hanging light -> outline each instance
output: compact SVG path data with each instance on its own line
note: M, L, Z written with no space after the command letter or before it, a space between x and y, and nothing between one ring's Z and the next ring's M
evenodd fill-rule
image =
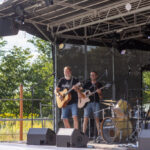
M65 46L65 44L64 43L60 43L58 47L59 47L59 50L63 50Z
M132 8L131 4L129 3L128 2L125 6L125 9L128 11L130 11Z
M125 50L121 50L120 54L123 55L125 55L127 51L124 49Z

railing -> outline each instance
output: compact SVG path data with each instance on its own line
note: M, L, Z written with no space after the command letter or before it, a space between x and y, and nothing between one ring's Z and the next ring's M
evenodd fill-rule
M22 120L23 122L23 133L22 138L23 136L23 141L26 141L27 137L28 130L32 127L32 125L31 120L33 119L23 119L23 120L21 119L0 119L0 141L20 141L20 121ZM34 128L49 128L53 130L53 119L45 118L38 118L34 119L33 129Z

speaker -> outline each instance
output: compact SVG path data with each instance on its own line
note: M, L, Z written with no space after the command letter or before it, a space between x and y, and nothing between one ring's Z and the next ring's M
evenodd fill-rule
M88 140L89 140L87 136L83 133L77 129L71 128L60 128L57 133L56 138L56 146L59 147L86 147L87 145Z
M138 140L139 144L138 150L146 150L150 149L150 129L142 129L139 135L139 136Z
M8 19L0 18L0 36L6 36L19 34L18 33L19 30L18 25L16 25L16 24L12 19Z
M56 145L56 136L55 132L48 128L30 128L27 135L27 144L32 145Z

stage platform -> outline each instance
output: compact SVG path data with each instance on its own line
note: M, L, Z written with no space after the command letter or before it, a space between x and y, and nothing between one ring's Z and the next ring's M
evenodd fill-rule
M92 142L90 142L88 143L88 147L86 148L74 148L68 147L70 148L62 147L51 146L41 145L27 145L26 142L0 142L0 150L92 150L96 149L101 150L134 150L132 149L115 144L96 144Z

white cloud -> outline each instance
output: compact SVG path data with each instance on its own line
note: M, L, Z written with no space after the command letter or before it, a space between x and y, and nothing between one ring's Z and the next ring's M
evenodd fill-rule
M18 35L8 36L3 37L3 39L7 41L8 44L5 46L5 48L10 49L14 46L16 45L18 47L27 48L31 48L33 51L35 49L34 45L28 42L27 41L27 40L32 39L33 36L25 32L21 31L19 31Z
M7 41L7 43L5 47L3 47L4 51L8 51L14 47L14 46L21 47L24 49L26 48L30 48L30 49L32 53L33 56L34 54L34 59L36 58L38 54L36 50L36 47L32 44L26 41L28 41L28 40L33 38L33 36L23 31L19 31L18 35L8 36L3 37L3 39Z

